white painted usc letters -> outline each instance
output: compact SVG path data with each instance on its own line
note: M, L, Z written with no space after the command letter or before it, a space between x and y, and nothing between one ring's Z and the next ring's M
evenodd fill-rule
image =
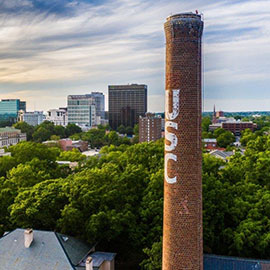
M176 147L178 143L178 139L176 135L176 134L173 133L168 131L168 127L175 128L173 129L178 130L178 124L172 120L175 120L179 114L179 97L180 91L179 89L175 90L175 89L171 91L173 96L172 105L172 111L170 114L169 109L169 90L166 90L166 97L165 112L166 116L165 129L165 151L169 152L173 151ZM171 153L166 153L165 156L165 179L167 183L172 184L177 182L177 178L176 176L172 177L169 177L167 167L169 160L177 161L177 157L175 154ZM170 145L166 145L166 141L170 141Z

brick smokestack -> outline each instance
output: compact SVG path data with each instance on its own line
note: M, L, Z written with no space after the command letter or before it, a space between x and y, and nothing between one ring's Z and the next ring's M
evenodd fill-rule
M166 116L165 129L165 169L164 192L164 213L163 236L163 270L203 270L202 209L202 160L201 137L201 40L203 29L203 23L200 15L191 13L184 13L170 16L165 23L166 47L166 107L165 112Z

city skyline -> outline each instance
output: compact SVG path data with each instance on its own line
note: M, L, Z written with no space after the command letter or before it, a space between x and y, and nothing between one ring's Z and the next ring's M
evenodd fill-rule
M165 41L163 35L163 19L173 13L198 10L204 14L205 25L204 40L204 111L211 111L216 103L216 110L235 111L269 110L270 96L268 89L270 79L268 75L270 68L267 60L270 56L269 42L270 38L270 5L268 1L220 1L216 3L209 1L162 1L137 1L133 0L117 1L91 1L81 0L77 1L59 0L50 1L8 0L0 3L0 17L1 27L0 32L1 50L0 59L1 63L0 74L0 98L18 98L27 101L28 110L45 110L66 106L67 95L84 94L94 91L100 91L108 96L107 87L111 84L120 84L135 83L148 85L148 97L149 111L164 111L164 77Z

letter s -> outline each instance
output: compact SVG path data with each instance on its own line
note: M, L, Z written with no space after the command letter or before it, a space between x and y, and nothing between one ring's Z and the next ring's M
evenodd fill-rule
M178 141L177 136L174 134L169 132L167 129L169 127L173 128L177 130L178 128L178 124L174 122L170 121L166 121L165 126L165 139L169 141L171 143L170 145L166 145L166 140L165 143L165 150L168 151L172 151L176 148Z

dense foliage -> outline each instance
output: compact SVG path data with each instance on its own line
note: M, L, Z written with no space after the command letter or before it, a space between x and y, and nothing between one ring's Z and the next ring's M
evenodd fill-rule
M27 137L27 140L32 140L36 142L41 142L46 141L52 139L56 139L65 138L70 136L74 134L82 132L81 128L74 124L69 124L65 127L57 125L54 125L54 123L49 121L45 121L40 124L41 125L34 126L36 127L30 125L25 122L17 122L17 123L13 125L16 129L20 129L22 133L26 133Z
M217 130L211 131L209 130L209 126L212 122L210 117L203 117L202 122L202 138L206 139L209 138L216 138L217 142L217 145L220 147L225 148L231 145L232 145L233 142L235 142L235 136L229 131L224 130L226 129L220 128L215 129Z
M94 157L87 160L81 157L78 152L64 153L57 148L48 148L42 144L27 142L9 148L13 156L0 158L0 231L4 231L19 227L32 227L36 229L54 230L81 238L91 243L98 242L99 248L105 251L118 252L118 269L137 269L154 270L161 269L161 252L163 189L163 141L152 143L144 143L132 145L106 146L102 148L100 157ZM264 258L270 258L270 136L264 134L248 139L245 154L237 153L225 164L220 160L205 154L203 160L204 252L209 253ZM76 159L84 164L74 171L67 170L56 164L56 159Z
M41 142L52 140L58 141L60 139L69 137L74 140L79 140L88 141L90 148L100 148L107 145L114 145L118 146L124 144L129 145L133 143L137 143L138 141L137 127L134 128L134 131L131 127L124 128L124 134L130 135L134 133L136 135L131 139L124 135L120 135L115 131L111 131L111 129L108 125L104 126L101 125L96 128L90 129L89 131L83 132L81 128L74 124L69 124L65 127L57 125L55 126L53 122L46 121L34 127L30 125L25 122L18 122L12 126L16 128L21 130L21 132L26 133L28 141Z

